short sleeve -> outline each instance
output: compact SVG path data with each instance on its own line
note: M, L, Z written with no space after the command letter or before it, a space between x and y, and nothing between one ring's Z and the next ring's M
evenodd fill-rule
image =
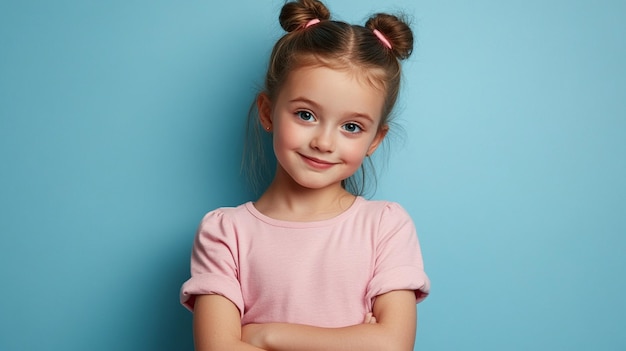
M237 262L239 262L237 244L236 231L232 224L224 213L223 209L218 209L207 214L203 219L196 234L191 257L191 278L182 285L180 293L180 302L192 312L196 295L215 294L224 296L235 304L243 316L243 300L240 283L238 279L239 269Z
M376 257L373 277L368 286L366 297L372 301L379 295L395 290L415 290L417 304L428 296L430 288L430 282L425 272L420 246L414 224L407 212L399 205L395 203L387 203L381 214L378 234L375 246Z

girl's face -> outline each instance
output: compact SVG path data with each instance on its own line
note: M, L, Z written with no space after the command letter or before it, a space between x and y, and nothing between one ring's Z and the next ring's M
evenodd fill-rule
M331 186L341 186L341 181L354 174L360 167L366 155L372 154L384 137L387 129L379 127L384 99L384 93L363 80L359 80L349 71L334 70L326 67L308 67L298 68L290 73L276 99L273 103L264 93L259 97L258 104L262 125L273 130L273 145L278 164L278 172L283 172L303 188L319 189Z

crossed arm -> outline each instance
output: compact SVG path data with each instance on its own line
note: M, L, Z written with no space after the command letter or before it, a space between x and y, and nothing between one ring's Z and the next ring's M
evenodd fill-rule
M325 328L295 324L282 323L252 324L241 327L239 310L230 300L218 295L203 295L196 298L194 310L194 337L197 351L208 351L221 350L244 351L264 350L269 351L342 351L347 350L374 351L412 351L415 338L416 320L415 295L413 291L397 290L378 296L374 304L373 313L377 323L367 323L341 328Z

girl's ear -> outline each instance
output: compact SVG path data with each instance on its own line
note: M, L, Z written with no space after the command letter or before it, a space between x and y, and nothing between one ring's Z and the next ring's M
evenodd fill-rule
M367 156L371 156L381 143L384 139L389 129L390 128L386 125L381 128L380 128L371 144L370 145L367 152Z
M256 103L260 121L261 124L266 131L271 131L272 127L271 110L271 102L268 95L263 92L258 94Z

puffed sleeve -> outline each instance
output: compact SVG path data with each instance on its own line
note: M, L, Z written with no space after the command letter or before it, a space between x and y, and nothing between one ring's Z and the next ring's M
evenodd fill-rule
M428 296L430 288L430 282L424 270L422 255L416 231L412 220L408 214L398 203L387 203L381 214L378 235L376 243L376 253L374 273L367 290L367 297L373 301L376 296L395 290L415 290L417 304Z
M240 284L238 278L239 271L238 262L239 262L237 245L236 230L225 214L223 209L218 209L207 214L203 219L196 234L191 257L191 278L182 285L180 293L180 302L192 312L196 295L211 294L217 294L226 297L238 307L241 314L243 314L243 299Z

